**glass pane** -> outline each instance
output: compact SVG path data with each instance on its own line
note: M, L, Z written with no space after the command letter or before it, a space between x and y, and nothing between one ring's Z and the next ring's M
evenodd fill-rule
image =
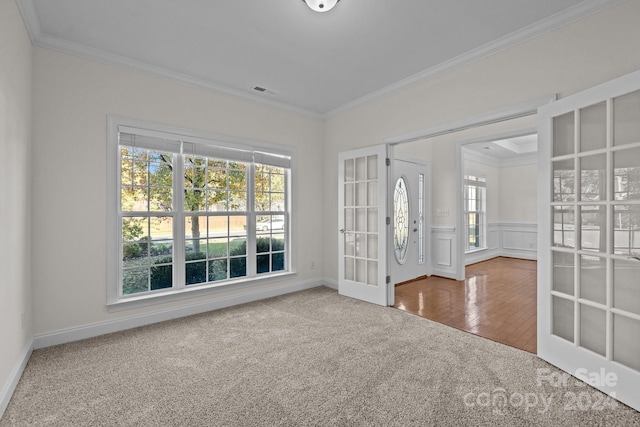
M355 180L355 170L354 159L346 159L344 162L344 176L345 182L351 182Z
M212 212L223 211L228 211L228 192L225 190L207 190L205 194L206 196L206 205L202 210L207 210ZM202 201L194 199L189 199L187 200L189 208L185 210L200 210L195 208L197 203L202 203ZM194 192L194 196L196 195Z
M640 372L640 321L628 318L621 315L614 314L613 324L614 328L613 333L613 360Z
M207 217L203 216L187 216L185 219L185 238L192 238L205 237L207 233Z
M360 157L355 159L356 165L356 181L365 181L367 178L367 158L365 157Z
M209 216L207 219L207 237L220 237L228 235L229 217L227 216Z
M553 143L553 157L574 153L574 135L575 137L574 113L570 112L561 116L555 117L553 121L554 142Z
M272 271L281 271L285 269L285 254L283 253L275 253L273 254L272 255Z
M375 180L378 178L378 174L377 155L372 155L374 156L369 156L367 159L368 168L367 175L367 179L370 180Z
M554 189L553 201L559 202L566 201L575 201L575 175L574 160L572 159L567 160L552 162L553 171Z
M158 257L162 258L162 262L172 262L173 249L173 245L171 240L166 241L152 241L149 248L151 257Z
M614 246L614 254L632 256L640 256L640 206L634 205L615 205L613 209Z
M377 232L378 230L378 209L376 208L368 208L367 211L367 231L370 232Z
M574 305L573 301L554 296L552 298L552 314L553 318L552 333L555 335L570 341L570 342L574 342Z
M229 237L239 237L246 238L247 222L246 216L229 216Z
M246 191L229 191L229 203L228 207L230 211L247 211L246 196Z
M570 295L574 295L574 255L570 253L559 252L553 251L553 280L552 289L556 291L562 292Z
M378 259L378 236L376 235L368 235L367 238L367 250L366 257L369 259Z
M149 211L172 211L172 189L154 188L149 189Z
M581 216L581 249L604 253L606 250L606 206L580 206Z
M185 265L186 277L186 285L196 284L199 283L203 283L207 281L207 274L206 261L201 261L203 262L188 263Z
M640 91L638 91L613 99L614 129L614 145L618 146L631 143L640 142Z
M603 304L606 304L606 259L587 255L580 255L580 297L585 299Z
M363 258L366 257L366 234L361 234L359 233L355 235L355 256Z
M586 348L604 356L606 352L606 312L602 310L582 304L580 306L580 346Z
M345 221L344 225L346 231L354 231L355 229L355 210L353 209L346 209L344 210L345 214Z
M256 251L257 253L261 253L270 252L271 248L271 239L268 237L258 237L256 240Z
M554 233L554 246L574 248L575 246L575 212L573 206L554 206L553 209Z
M357 259L355 260L356 264L356 269L355 274L356 272L355 281L357 282L364 283L368 283L367 280L366 273L367 275L366 265L366 261L361 259Z
M580 148L581 152L605 148L606 146L606 102L603 102L580 110L580 123L581 133Z
M606 154L599 154L601 155L587 156L580 159L581 177L581 201L602 201L606 200Z
M204 211L207 207L205 203L206 199L206 194L204 190L194 189L196 190L184 190L184 211ZM222 204L225 205L226 193L222 194L223 199Z
M270 271L270 256L271 255L268 254L264 255L259 255L256 257L257 267L257 272L258 274L265 273Z
M209 261L208 266L208 276L210 282L214 281L223 280L227 279L227 260L225 259L219 260Z
M172 287L172 265L157 265L150 268L150 280L151 290L163 289Z
M364 183L357 183L356 186L356 206L367 206L367 183L362 182Z
M149 286L148 282L149 278L149 269L145 267L146 268L127 269L123 271L123 295L133 294L141 292L145 292L149 290Z
M345 261L345 279L347 280L354 281L355 277L354 259L352 258L345 258L344 263Z
M242 277L246 276L246 257L240 257L238 258L231 258L229 262L230 264L230 278Z
M613 307L628 311L640 315L640 261L636 260L623 260L615 259L613 262Z
M367 198L366 205L369 206L377 206L378 204L378 185L377 181L373 181L375 182L368 182L367 185Z
M351 207L351 206L355 206L355 188L354 184L345 184L344 191L344 206Z
M135 188L127 186L128 187L121 187L121 210L127 212L140 212L148 210L148 193L147 189L143 188Z
M208 250L207 254L209 259L214 258L222 258L227 257L228 253L228 237L224 237L220 238L209 239L208 244Z
M396 183L394 191L394 247L396 260L400 263L404 263L406 259L409 239L409 201L407 191L407 186L404 177L400 177Z
M345 245L344 251L346 256L355 256L355 234L351 233L345 233L344 239Z
M367 209L365 208L359 208L357 209L356 210L356 231L363 232L367 231Z
M373 285L378 285L378 263L375 261L368 261L367 264L367 270L368 284Z
M640 200L640 148L621 150L613 153L614 161L614 200Z

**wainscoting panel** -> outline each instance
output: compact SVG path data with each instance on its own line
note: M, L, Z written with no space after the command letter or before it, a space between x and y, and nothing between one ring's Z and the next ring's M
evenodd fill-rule
M533 260L537 260L537 223L505 222L488 224L487 235L488 248L472 252L465 254L465 265L476 263L500 256Z
M451 278L455 278L456 268L456 236L455 227L447 226L431 226L432 234L432 274L439 276Z

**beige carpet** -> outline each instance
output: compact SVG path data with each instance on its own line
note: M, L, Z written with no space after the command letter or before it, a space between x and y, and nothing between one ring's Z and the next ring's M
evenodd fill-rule
M569 380L567 387L554 388L547 382L537 385L538 368L556 370L530 354L390 308L379 307L339 296L329 288L318 288L276 298L78 342L35 351L0 424L4 426L52 425L61 426L147 425L152 426L237 426L362 425L373 426L508 425L617 426L640 425L640 413L620 404L612 409L600 393ZM583 397L582 404L572 404L572 394Z

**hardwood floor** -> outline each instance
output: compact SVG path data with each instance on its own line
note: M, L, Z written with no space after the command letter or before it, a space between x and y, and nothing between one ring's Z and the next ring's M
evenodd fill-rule
M471 265L466 267L466 281L458 281L433 276L398 285L395 289L395 303L394 307L498 342L536 354L537 270L537 262L533 261L500 257Z

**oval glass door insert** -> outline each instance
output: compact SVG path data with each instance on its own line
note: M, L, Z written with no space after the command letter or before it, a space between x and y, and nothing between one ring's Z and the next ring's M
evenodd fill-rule
M398 263L403 264L406 260L409 237L409 204L406 181L404 177L399 177L395 185L394 192L394 242L395 256Z

